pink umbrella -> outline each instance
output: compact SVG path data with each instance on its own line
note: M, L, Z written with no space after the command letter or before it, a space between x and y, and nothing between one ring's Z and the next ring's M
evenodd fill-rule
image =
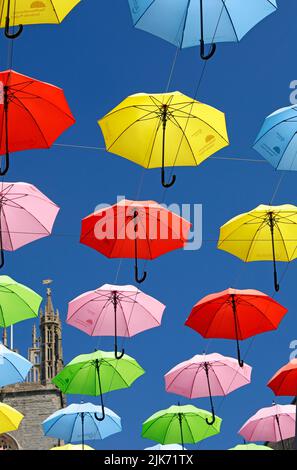
M106 284L96 290L87 292L72 300L69 304L67 319L67 323L78 328L91 336L114 336L115 340L115 357L119 360L124 354L124 349L118 356L117 336L130 337L148 329L160 326L165 306L154 298L144 293L137 288L130 285L122 286Z
M210 397L210 401L212 413L212 420L205 419L209 425L213 425L216 420L212 396L224 396L241 387L250 383L252 368L246 364L241 367L238 363L237 359L226 357L216 353L210 354L196 355L191 359L179 364L168 372L165 376L165 383L166 391L172 393L184 396L191 399L194 398Z
M295 434L295 420L296 418L294 405L280 405L274 404L273 406L261 409L243 425L239 432L247 441L264 441L277 442L281 441L284 449L285 449L284 440L293 437Z
M31 242L51 234L52 228L60 208L49 199L32 184L22 183L4 183L3 181L0 185L0 267L4 266L4 250L13 251Z

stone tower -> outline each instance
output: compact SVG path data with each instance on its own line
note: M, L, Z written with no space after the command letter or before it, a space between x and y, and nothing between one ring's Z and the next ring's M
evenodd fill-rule
M47 287L45 306L40 312L39 335L35 324L32 330L32 344L28 351L28 358L33 365L26 382L5 387L0 390L0 400L12 406L23 414L24 418L18 430L9 434L0 436L0 447L10 450L22 449L29 450L47 450L59 444L58 439L45 438L43 432L41 424L50 414L65 406L65 400L63 396L50 381L63 367L62 336L62 327L59 312L54 310L51 289ZM7 334L5 330L4 338L7 345ZM44 281L43 284L48 284L52 281Z

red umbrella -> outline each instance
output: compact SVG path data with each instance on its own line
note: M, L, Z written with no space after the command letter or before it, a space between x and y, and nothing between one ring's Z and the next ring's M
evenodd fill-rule
M0 155L5 155L5 166L3 170L0 170L0 175L6 174L9 168L9 153L12 152L32 149L49 148L58 137L69 127L74 124L75 120L70 110L62 89L47 83L42 82L10 70L0 72L0 82L3 87L3 94L0 106L0 127L1 131L0 146Z
M187 241L191 223L182 218L153 201L139 201L123 200L119 203L97 211L91 214L82 221L82 228L80 242L98 251L109 258L135 258L135 279L139 284L145 280L147 273L145 272L141 278L139 278L138 269L138 259L153 259L173 250L184 247Z
M287 313L287 309L265 294L256 290L238 290L230 288L224 291L206 296L195 305L192 310L190 315L185 324L199 333L206 338L213 338L236 339L237 343L238 361L242 368L243 364L240 355L239 340L243 340L255 335L268 331L276 329L285 314Z
M267 385L277 396L291 396L295 397L296 401L296 421L295 444L295 450L297 450L297 359L294 359L286 365L281 368L277 372L270 380Z

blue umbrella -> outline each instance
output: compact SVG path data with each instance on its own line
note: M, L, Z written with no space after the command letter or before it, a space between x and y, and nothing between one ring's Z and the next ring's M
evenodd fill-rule
M33 365L26 359L20 355L10 350L0 343L0 387L24 381Z
M57 438L63 440L67 443L78 442L82 442L83 447L85 440L96 440L103 439L122 430L120 417L108 408L105 409L105 419L101 422L99 418L102 416L102 408L91 403L84 403L80 404L73 404L63 409L59 410L53 414L42 423L45 436Z
M212 57L216 49L215 42L239 42L245 34L264 18L275 11L277 7L276 0L129 0L134 26L164 39L181 48L190 47L200 45L201 58L207 60ZM212 44L209 54L205 54L205 44Z
M266 118L254 144L253 148L272 164L274 168L281 170L297 170L297 107L295 105L280 109L270 115Z

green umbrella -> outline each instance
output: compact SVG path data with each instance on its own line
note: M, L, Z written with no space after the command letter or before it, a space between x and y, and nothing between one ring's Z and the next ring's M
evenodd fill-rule
M253 444L248 444L238 445L234 447L229 449L230 450L240 451L245 450L252 450L250 451L258 450L262 450L266 451L273 450L272 448L266 446L254 444L252 443Z
M192 444L217 434L219 434L222 420L217 417L213 425L208 425L205 418L212 419L212 414L207 411L197 408L191 405L179 406L172 406L167 409L159 411L146 420L143 424L142 431L142 437L156 441L162 444L170 444L179 443L184 447L184 443Z
M42 297L29 288L23 285L18 283L8 276L2 275L0 278L0 327L5 328L26 319L38 317L39 308L42 300Z
M125 354L120 360L115 358L114 352L96 351L92 353L80 355L73 359L52 381L63 393L70 394L81 394L93 396L100 396L102 408L102 416L99 421L105 419L105 414L103 400L103 394L111 391L129 387L136 379L145 373L144 369L131 357Z

